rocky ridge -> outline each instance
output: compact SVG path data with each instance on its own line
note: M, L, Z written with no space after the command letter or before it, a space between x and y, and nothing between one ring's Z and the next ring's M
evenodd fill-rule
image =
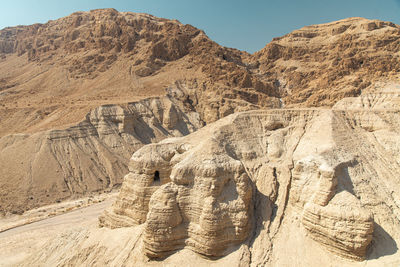
M0 113L5 119L1 135L19 132L34 132L39 130L36 124L41 125L41 131L79 122L90 109L102 104L120 104L151 96L165 95L170 87L179 87L184 101L191 103L203 120L208 123L238 111L262 108L278 108L282 106L331 106L344 97L358 95L364 90L369 90L378 81L397 80L399 71L398 59L400 28L393 23L359 18L352 18L330 23L305 27L289 34L275 39L263 49L253 55L238 50L221 47L207 37L204 32L189 25L184 25L175 20L162 19L149 15L105 9L74 13L69 16L48 23L6 28L0 31L0 68L7 70L0 74L0 87L2 102Z
M360 18L350 18L325 24L307 26L281 37L275 38L261 50L253 54L259 63L259 69L255 70L259 75L268 74L276 81L281 98L287 106L331 106L344 97L357 96L363 91L368 91L378 81L397 81L400 68L398 57L400 49L400 27L390 22Z
M353 18L326 24L309 26L274 40L263 49L253 55L238 50L221 47L207 37L204 32L189 25L148 15L107 9L81 12L47 23L6 28L0 31L0 70L0 119L1 179L0 188L4 201L3 212L21 212L36 205L46 204L89 191L102 190L119 183L126 171L128 157L143 144L158 141L167 136L182 135L235 112L265 108L320 106L332 106L341 98L374 91L378 83L398 79L399 26L392 23ZM187 131L170 131L167 125L151 125L151 119L146 119L144 124L128 119L123 122L125 129L134 129L140 125L148 129L155 129L156 136L128 137L120 132L120 122L114 121L100 125L101 131L109 133L104 141L106 154L100 157L86 156L97 152L102 145L94 147L88 142L81 143L81 131L87 131L97 139L98 125L82 130L81 121L87 121L86 116L103 105L127 106L146 98L167 96L182 113L179 119L196 126ZM44 149L50 141L44 137L50 132L54 135L68 136L59 147ZM169 105L139 109L145 117L172 111L161 111ZM56 159L48 163L55 168L52 175L44 173L48 171L38 163L49 156ZM372 98L382 99L378 93ZM20 186L14 181L24 181ZM196 119L189 114L198 114ZM382 101L387 105L398 105ZM71 131L78 134L64 134ZM40 185L45 180L51 182Z
M209 39L204 32L190 25L183 25L177 21L159 18L149 15L105 9L74 13L67 17L41 24L6 28L0 31L0 68L7 70L0 74L0 88L2 100L1 116L9 117L1 134L39 130L32 123L39 124L50 117L54 118L51 123L44 124L41 129L49 129L67 124L76 123L91 109L101 104L118 104L141 99L146 97L165 95L166 89L178 83L191 90L185 90L184 99L195 105L203 121L210 122L233 112L239 107L253 108L257 105L274 106L279 105L271 86L258 82L257 88L251 85L246 67L249 54L233 49L224 48ZM62 123L56 121L60 120L58 113L69 114ZM18 117L23 114L30 117L28 122ZM17 119L20 123L15 125Z
M397 111L341 110L277 110L240 113L214 123L188 136L177 139L167 139L158 144L145 146L132 155L130 166L130 172L125 178L123 188L111 211L107 211L100 219L100 226L118 227L144 224L144 252L150 257L163 257L183 247L188 247L198 253L212 257L225 255L226 249L246 240L251 250L261 236L270 233L268 238L272 245L272 236L279 235L279 229L291 212L299 215L301 222L311 237L336 255L354 260L364 260L367 255L367 248L375 237L375 246L382 242L374 233L377 224L392 230L391 236L398 236L399 225L396 180L394 171L400 168L396 155L400 140L396 137L391 144L379 140L396 132ZM385 150L390 158L389 170L377 163L383 156L372 162L368 159L369 155L378 155ZM261 228L258 224L264 224L265 230L261 231L256 239L251 232ZM354 140L356 135L359 140L354 146L348 147L348 140ZM374 125L372 130L364 125L366 119ZM386 210L388 218L384 218L382 210ZM380 184L380 190L376 191L375 183ZM368 184L359 184L363 179ZM264 250L269 252L264 242Z
M167 97L148 99L123 105L103 105L91 111L82 122L75 126L60 130L52 130L30 134L21 134L9 135L0 139L0 148L2 152L0 156L0 177L12 177L12 179L0 179L0 212L21 213L26 210L43 205L60 201L69 197L83 195L87 193L111 189L122 182L121 178L128 170L127 165L130 155L145 144L159 141L167 137L185 135L203 126L197 113L185 111Z
M83 229L46 243L52 250L41 249L23 262L27 265L36 262L51 264L91 264L95 258L97 264L110 263L131 266L138 264L156 265L161 263L150 259L160 259L171 265L182 263L182 254L186 260L200 265L229 264L244 266L259 266L327 264L334 262L344 266L359 266L359 261L368 266L394 265L399 262L397 245L400 240L400 213L398 180L400 139L397 134L399 117L398 109L372 109L368 108L342 109L340 101L334 109L290 109L249 111L231 115L184 137L165 139L159 143L146 145L134 153L130 160L128 173L116 202L98 219L103 228ZM396 102L396 86L381 92L382 100L377 102ZM108 242L107 236L122 235L126 247L114 254L119 242ZM359 103L360 98L346 98L345 103ZM77 248L64 254L63 247Z

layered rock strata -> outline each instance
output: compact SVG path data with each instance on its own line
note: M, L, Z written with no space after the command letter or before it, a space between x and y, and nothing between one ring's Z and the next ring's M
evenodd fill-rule
M326 24L309 26L275 39L263 49L253 55L235 49L225 48L210 40L204 32L190 25L149 15L105 9L74 13L69 16L42 24L6 28L0 31L0 69L7 70L0 73L0 138L11 134L15 140L57 129L64 129L77 124L92 110L102 105L118 105L160 95L168 95L179 100L187 112L197 112L203 122L210 123L235 112L265 108L317 106L331 106L344 97L374 91L377 82L398 79L400 71L398 56L400 27L394 23L358 18L351 18ZM6 193L7 202L19 202L18 212L33 205L29 201L22 203L19 195L22 191L15 191L15 186L7 187L9 177L20 176L21 163L27 172L43 172L43 176L47 176L38 164L29 165L16 160L4 161L8 174L0 177L0 184L4 185L0 190ZM352 104L379 107L382 96L378 93ZM13 154L29 155L33 149L41 148L41 138L35 139L36 144L20 146L21 151L14 150ZM47 193L40 197L40 203L49 203L60 199L47 200ZM81 154L80 148L71 144L72 153ZM112 180L119 179L109 173L100 175ZM126 159L133 150L128 149L121 153ZM385 108L398 105L396 101L392 103L385 101ZM96 168L102 170L103 162L95 162ZM62 161L69 160L69 153L62 156ZM67 177L81 177L79 171ZM118 131L113 132L118 135L105 139L119 139ZM65 149L60 148L54 154L64 153ZM107 188L107 182L95 190ZM9 192L17 192L12 201ZM120 161L118 152L112 160ZM91 158L81 164L92 164ZM84 186L77 191L83 192L88 191ZM94 176L87 183L94 183ZM31 186L27 185L23 192L27 191ZM47 192L55 190L46 187Z
M358 260L377 258L396 253L399 240L400 194L398 177L400 157L398 84L393 92L381 92L377 82L399 79L400 27L392 23L356 18L306 27L274 40L254 55L220 46L208 38L205 33L191 26L145 14L123 13L108 9L74 13L68 17L42 24L9 28L0 31L0 68L8 70L0 74L0 137L0 212L20 213L27 209L82 194L111 188L128 171L127 158L141 146L168 137L185 135L201 127L203 121L210 123L230 114L252 109L315 106L331 106L344 97L362 94L360 98L343 99L330 110L275 110L241 113L220 121L187 138L173 139L145 148L134 154L120 195L113 207L100 218L101 224L113 228L143 224L143 250L150 257L161 258L184 246L209 257L225 255L241 243L240 260L251 265L282 264L289 254L279 257L278 247L299 253L309 237L339 257ZM179 100L180 104L164 98L146 100L132 104L116 104L164 94ZM297 248L287 247L286 229L300 241ZM73 260L85 262L87 257L80 255ZM78 123L90 109L94 109L82 122ZM104 251L103 243L97 251Z
M64 129L41 132L32 135L26 134L11 135L0 138L0 176L5 179L0 179L0 213L5 212L21 213L25 210L57 201L70 197L97 191L110 189L122 182L121 178L128 170L127 166L130 155L145 144L159 141L166 137L187 135L203 125L197 114L190 112L183 113L182 109L167 97L149 99L124 105L104 105L91 111L81 123Z
M372 240L373 226L374 228L373 214L367 209L363 208L360 201L351 193L342 188L338 190L338 179L346 180L346 177L339 177L345 173L346 164L340 164L335 168L329 167L325 161L318 168L318 162L308 158L307 160L298 162L293 171L293 178L294 188L301 189L294 194L300 193L307 196L297 196L298 203L302 204L303 212L301 220L305 228L309 233L312 238L324 246L330 251L342 257L357 260L364 260L366 253L367 247Z
M357 266L361 264L397 266L399 256L398 245L400 241L400 210L398 181L400 142L399 132L400 118L397 110L387 109L351 108L344 110L339 108L341 103L334 110L308 109L254 111L235 114L201 129L185 137L164 139L161 143L146 145L133 154L130 164L130 172L114 205L101 219L101 224L115 229L93 227L58 236L46 243L24 260L22 265L31 266L38 263L45 265L121 265L132 266L148 264L186 265L236 264L240 266L307 266L337 264L343 266ZM376 103L385 104L394 94L387 92ZM359 98L344 99L344 103L359 103ZM148 257L158 259L150 262Z
M172 182L162 186L152 196L149 203L150 212L147 214L144 240L145 244L145 253L151 257L161 257L185 246L189 247L201 254L209 256L221 256L227 247L241 242L246 239L251 226L250 222L252 189L249 178L240 162L229 158L221 161L221 158L208 158L209 164L205 162L197 168L193 169L183 163L175 167L171 176Z
M368 191L360 184L364 178L390 182L392 175L371 164L361 150L377 151L379 146L370 137L370 130L366 131L366 118L374 114L374 130L379 124L382 130L377 136L388 134L386 118L395 121L399 119L396 111L338 110L278 110L246 112L229 116L186 137L175 139L167 139L160 143L143 147L132 156L129 171L119 197L110 210L100 217L100 225L112 227L144 225L144 253L152 258L165 257L184 246L209 257L222 256L237 244L251 242L253 247L263 246L266 252L254 251L253 257L268 259L272 248L267 248L274 238L281 235L279 230L285 214L298 214L301 223L310 237L334 254L346 259L355 260L365 260L368 247L376 237L374 231L377 219L380 224L383 220L378 209L365 209L366 200L364 193ZM363 149L349 149L348 139L351 132L357 136ZM389 194L391 205L396 205L395 192ZM381 192L374 198L378 201L389 193ZM388 151L395 152L398 145L393 145ZM160 175L160 181L155 181L157 171ZM393 224L398 218L392 212ZM399 167L395 160L391 164ZM264 239L264 245L258 243Z
M186 245L199 253L209 256L221 256L226 248L231 244L237 244L246 239L251 227L251 207L252 187L251 182L241 162L228 156L213 154L217 151L198 151L188 159L185 154L191 145L177 145L172 142L148 146L142 151L131 158L130 173L125 177L120 196L114 204L111 211L107 211L100 218L100 225L112 227L130 226L146 222L145 233L145 253L151 257L162 257ZM195 157L197 153L208 154L207 159Z
M362 92L374 88L374 84L379 81L397 81L400 68L399 59L400 40L399 35L400 27L394 23L360 18L350 18L318 25L310 25L294 31L284 36L275 38L268 44L254 55L259 63L259 73L266 71L274 74L265 79L276 79L277 88L280 92L280 96L286 105L317 106L332 106L341 98L358 96Z
M264 170L260 163L265 160L266 147L258 146L258 137L265 138L265 142L270 142L269 152L271 159L279 159L286 152L277 148L273 142L279 140L283 141L283 137L289 131L296 135L300 135L299 129L283 129L295 118L302 118L299 127L305 122L303 116L293 111L286 111L282 117L277 110L253 115L243 114L219 121L216 127L206 127L188 139L168 139L160 143L144 147L132 156L130 164L130 173L126 176L119 197L110 210L105 212L100 218L100 226L117 227L144 223L144 251L149 257L156 258L163 257L180 248L187 247L201 254L212 257L225 255L228 248L247 239L255 222L252 218L254 201L255 179L250 173L257 172L259 176L268 175L268 179L275 180L273 166ZM259 190L267 192L272 196L277 194L269 185L260 185ZM241 125L250 124L255 128L252 132L244 131ZM160 181L155 181L155 172L160 173ZM305 117L312 116L313 112L305 113ZM291 151L295 144L289 144ZM232 127L237 129L231 133Z

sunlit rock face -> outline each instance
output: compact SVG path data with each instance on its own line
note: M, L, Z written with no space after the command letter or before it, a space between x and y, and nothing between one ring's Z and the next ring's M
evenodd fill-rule
M354 260L363 260L366 254L367 246L371 243L374 225L373 214L367 209L363 208L360 201L350 192L338 187L338 179L344 180L347 179L345 170L349 164L354 164L354 162L345 162L334 167L328 166L326 162L321 164L316 160L309 158L303 161L299 161L296 165L293 172L293 186L296 188L293 199L295 204L302 206L303 210L301 222L312 238L328 249L332 253Z
M40 132L33 134L17 134L0 137L0 213L5 212L21 213L25 210L59 201L74 196L80 196L103 190L110 190L115 186L121 184L123 176L128 172L128 162L132 153L146 144L159 141L168 137L186 135L196 130L202 126L199 116L194 112L184 114L180 106L167 97L158 97L120 105L103 105L89 112L79 124L64 128Z
M224 256L240 244L254 250L253 256L260 265L270 252L273 242L279 245L282 227L301 227L304 239L313 240L328 252L347 260L363 261L368 255L368 248L373 240L375 244L382 242L383 227L396 230L396 205L399 192L396 182L396 170L400 169L398 156L400 140L396 134L400 117L394 108L383 110L369 107L343 110L341 102L333 109L309 109L252 111L234 114L207 126L185 137L166 139L159 143L146 146L134 153L131 159L130 172L127 176L119 197L112 208L100 218L101 225L112 227L144 225L143 242L143 252L151 258L162 258L182 248L188 248L200 254L210 257ZM356 103L361 100L357 98L342 101ZM384 95L392 99L395 94Z
M228 157L222 158L215 157L202 160L199 165L187 160L176 165L171 176L172 182L162 186L152 195L149 204L149 212L147 216L145 231L145 253L151 257L159 257L174 250L187 246L199 253L208 256L221 256L227 247L241 242L248 236L251 227L250 220L252 189L250 180L241 162Z

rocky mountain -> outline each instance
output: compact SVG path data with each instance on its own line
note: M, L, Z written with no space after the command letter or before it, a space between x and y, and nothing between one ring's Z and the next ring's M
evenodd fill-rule
M167 139L159 143L146 146L134 153L130 162L130 173L126 176L118 198L112 209L100 217L100 225L115 228L139 225L143 223L143 253L152 258L161 258L185 247L208 257L225 257L229 247L245 243L243 260L256 266L272 263L276 246L288 237L281 229L287 227L293 230L293 224L302 224L308 236L315 240L334 255L353 260L363 260L387 245L387 240L382 239L382 228L387 230L393 239L399 238L400 229L399 206L400 189L396 175L400 167L398 154L400 143L398 135L400 86L395 91L381 92L380 101L389 103L393 100L398 103L392 108L348 107L345 111L341 100L333 109L289 109L245 112L232 115L185 137L177 139ZM360 98L348 98L342 101L357 103ZM373 245L367 255L367 248L372 240ZM160 175L155 179L155 172Z
M79 124L60 130L49 130L31 134L16 134L6 136L0 139L0 177L2 177L0 185L0 210L19 214L32 208L52 203L58 202L71 196L81 196L88 193L111 189L115 186L121 184L123 176L128 172L127 160L134 151L146 144L159 141L167 137L186 135L200 128L202 124L197 113L189 112L184 113L180 107L172 102L168 97L157 97L122 105L103 105L93 110Z
M53 238L42 240L29 255L25 256L16 265L29 266L33 264L54 265L135 266L139 265L162 266L194 265L199 266L324 266L328 265L353 266L395 266L399 264L400 220L400 191L398 175L400 168L399 108L400 86L385 87L378 95L365 95L361 98L346 98L330 109L283 109L250 111L233 114L184 137L166 139L158 143L145 146L134 153L129 164L129 169L118 197L111 208L99 217L100 229L95 222L85 227L77 226ZM366 99L377 99L380 105L358 105Z
M2 102L1 116L8 119L2 122L1 135L19 132L36 132L79 122L89 110L102 104L113 104L139 100L146 97L165 95L166 89L178 82L189 91L196 90L189 102L199 106L205 121L215 120L229 113L227 105L221 105L222 93L231 94L231 108L257 104L257 97L266 101L273 92L261 92L253 91L240 95L227 88L231 82L238 85L244 78L246 71L245 60L251 55L237 50L224 48L209 39L202 31L191 26L145 14L120 13L112 9L78 12L64 18L46 23L2 29L0 33L1 76L0 83ZM215 103L225 107L220 111L215 107ZM219 87L228 84L223 88Z
M159 18L149 15L105 9L74 13L69 16L42 24L4 28L0 33L0 213L20 213L27 209L96 191L109 190L112 186L120 184L127 168L130 155L142 146L168 137L185 135L232 113L250 110L289 107L331 106L344 97L375 91L384 84L397 79L400 71L399 60L400 27L392 23L353 18L331 23L306 27L274 40L260 51L252 55L235 49L225 48L210 40L204 32L190 25L184 25L177 21Z
M281 37L275 38L254 56L260 64L257 72L261 75L269 75L275 79L281 97L287 106L331 106L344 97L357 96L366 89L370 89L378 81L398 80L400 68L399 58L400 44L400 27L390 22L386 22L361 18L351 18L326 24L307 26Z

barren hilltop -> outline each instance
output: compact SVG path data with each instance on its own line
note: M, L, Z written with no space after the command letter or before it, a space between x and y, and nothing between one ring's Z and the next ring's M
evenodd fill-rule
M41 240L37 245L27 244L23 235L4 237L6 252L0 254L8 264L87 265L188 264L235 264L239 266L324 265L336 262L340 265L359 266L358 261L371 265L400 264L397 244L400 240L400 182L397 177L400 172L399 148L400 70L400 26L386 22L355 17L325 24L308 26L276 39L254 54L220 46L199 29L179 22L143 14L104 9L81 12L47 23L4 28L0 34L0 214L5 220L34 208L108 191L123 184L113 205L100 213L99 222L89 220L80 228L71 223L70 232L54 237L62 231L58 228L42 237L43 229L30 234L30 240ZM17 257L10 257L17 245L30 247L29 251ZM111 236L122 242L106 242Z
M230 114L239 109L253 109L263 107L280 107L282 102L287 106L295 104L299 106L331 106L344 96L355 96L378 80L395 79L400 71L398 56L400 27L392 23L356 18L320 25L308 26L282 37L276 38L264 48L253 55L233 49L222 47L208 38L204 32L190 25L184 25L175 20L162 19L147 14L121 13L111 9L74 13L67 17L43 24L6 28L0 31L0 73L1 107L2 125L0 135L25 132L35 132L77 123L93 108L103 104L116 104L132 102L148 97L165 95L169 87L179 84L183 87L183 92L204 121L208 123Z

